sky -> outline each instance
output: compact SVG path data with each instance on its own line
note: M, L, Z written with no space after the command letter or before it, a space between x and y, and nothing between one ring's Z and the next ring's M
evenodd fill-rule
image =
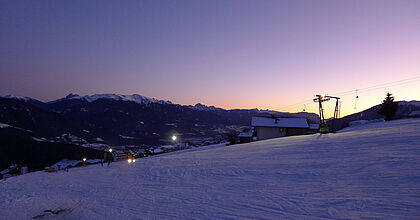
M24 0L1 0L0 5L0 95L27 96L48 102L71 93L86 95L101 93L138 94L183 104L201 103L226 108L255 108L294 112L303 110L317 112L316 104L312 100L316 94L341 95L342 115L354 113L380 103L388 90L395 95L396 100L420 100L420 1L393 0L339 1L223 0L178 1L74 0L70 1ZM332 100L326 104L327 116L333 114L333 104ZM359 97L356 104L356 89Z

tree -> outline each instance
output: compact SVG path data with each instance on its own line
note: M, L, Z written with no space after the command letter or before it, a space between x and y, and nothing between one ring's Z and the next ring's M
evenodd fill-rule
M379 110L378 109L378 114L383 115L386 122L387 121L391 121L398 109L398 103L396 102L394 102L394 98L391 93L388 92L386 95L385 99L383 100Z

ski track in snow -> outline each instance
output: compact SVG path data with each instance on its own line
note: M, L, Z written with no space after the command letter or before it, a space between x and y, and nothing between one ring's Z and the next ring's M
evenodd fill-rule
M41 214L47 209L53 210L64 209L69 210L54 216L49 216L48 219L420 219L420 119L412 119L370 124L336 134L300 136L275 139L239 145L207 147L165 154L139 159L133 164L122 162L113 163L110 167L97 165L72 169L68 172L51 173L37 172L0 181L0 219L28 219Z

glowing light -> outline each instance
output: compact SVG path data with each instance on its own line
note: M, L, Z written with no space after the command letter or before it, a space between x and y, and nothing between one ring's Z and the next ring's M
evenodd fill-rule
M86 162L87 159L85 158L83 158L83 162Z
M132 163L133 162L132 159L128 159L128 163Z
M177 137L178 136L173 135L172 138L173 141L176 141Z
M137 161L135 160L134 158L132 161L133 163Z
M111 147L109 150L110 154L112 151Z

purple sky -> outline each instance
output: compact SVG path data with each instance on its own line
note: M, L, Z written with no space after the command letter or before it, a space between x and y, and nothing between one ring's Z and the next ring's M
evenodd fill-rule
M83 95L98 93L140 94L183 104L203 103L228 108L256 108L296 111L302 110L302 105L292 109L284 108L292 104L312 98L317 93L335 93L420 76L420 1L395 0L391 1L268 1L264 0L248 1L157 1L91 0L87 1L3 0L0 4L0 96L9 94L32 97L46 101L62 97L71 92ZM360 107L366 108L378 103L387 90L392 90L398 100L420 99L419 81L410 84L377 90L373 93L361 94ZM353 112L354 96L343 100L344 114Z

